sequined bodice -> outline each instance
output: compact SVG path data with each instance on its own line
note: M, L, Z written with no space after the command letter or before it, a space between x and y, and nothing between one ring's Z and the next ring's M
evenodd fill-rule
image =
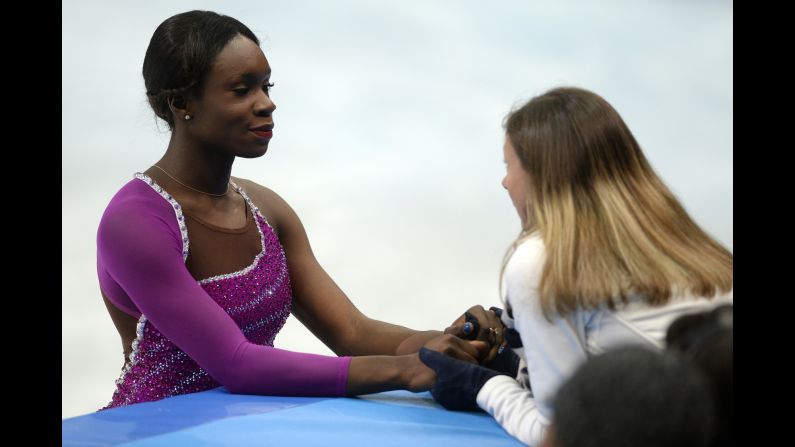
M242 270L205 279L198 282L210 297L229 314L249 341L256 344L272 346L275 337L289 316L291 305L291 290L285 254L276 234L244 191L233 183L234 187L246 200L254 215L261 237L262 249L251 264ZM130 360L124 367L111 402L106 408L160 399L176 395L206 390L220 385L184 352L167 339L143 314L139 320ZM164 190L146 175L136 173L136 177L146 182L174 207L176 218L179 222L183 243L183 259L187 257L189 244L187 230L180 205Z

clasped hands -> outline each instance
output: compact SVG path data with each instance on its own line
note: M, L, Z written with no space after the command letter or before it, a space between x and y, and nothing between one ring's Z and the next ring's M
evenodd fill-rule
M431 392L436 401L448 409L469 411L477 410L476 397L485 382L497 375L504 374L515 378L519 363L519 357L510 349L506 349L504 338L505 329L500 318L502 309L492 307L489 311L478 305L471 308L445 329L444 334L428 341L419 351L419 359L436 374L431 387Z

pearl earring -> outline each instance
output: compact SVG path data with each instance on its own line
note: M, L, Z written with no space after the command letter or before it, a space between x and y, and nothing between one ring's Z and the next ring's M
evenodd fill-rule
M187 121L191 119L191 115L190 114L186 114L184 117L184 120Z

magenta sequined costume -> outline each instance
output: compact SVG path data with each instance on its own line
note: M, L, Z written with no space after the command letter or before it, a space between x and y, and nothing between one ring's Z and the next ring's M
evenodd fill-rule
M298 395L345 395L349 358L297 353L273 348L274 338L289 316L291 305L291 290L285 255L277 237L256 206L236 184L231 184L243 197L252 211L261 237L262 249L251 264L242 270L197 281L191 276L184 264L189 252L189 240L181 207L169 194L145 174L136 174L136 178L123 187L111 201L104 214L98 232L98 274L102 291L117 308L139 319L130 360L125 366L108 408L205 390L223 385L231 392L253 394Z

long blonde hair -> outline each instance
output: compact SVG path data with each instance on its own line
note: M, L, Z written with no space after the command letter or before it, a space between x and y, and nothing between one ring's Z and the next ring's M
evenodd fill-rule
M706 297L727 292L733 288L732 254L703 231L691 218L649 165L634 137L619 115L607 101L592 92L577 88L556 88L534 98L506 116L503 126L528 178L525 224L520 236L512 245L503 263L503 269L518 244L531 234L539 234L545 246L546 257L539 286L542 308L547 319L554 312L563 316L578 308L592 309L605 304L611 308L627 300L628 294L642 294L651 305L661 305L668 302L673 294L689 293Z

